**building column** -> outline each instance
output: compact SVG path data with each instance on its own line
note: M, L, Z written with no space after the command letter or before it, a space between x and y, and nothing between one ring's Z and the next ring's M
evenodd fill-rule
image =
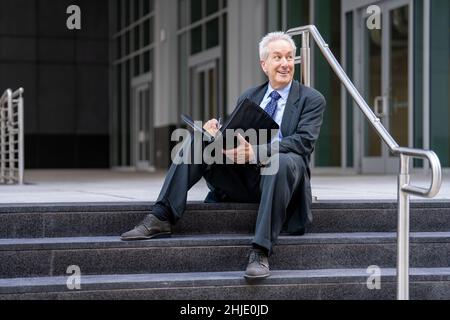
M154 136L153 141L155 144L155 164L157 168L166 168L170 162L170 135L174 125L178 123L179 112L178 107L178 82L177 33L177 18L177 4L177 0L155 0L155 28L154 32L155 44L155 52L153 72L153 78L154 96L153 100L154 120Z
M237 99L246 89L257 86L263 82L265 78L260 66L259 59L259 42L264 35L266 30L265 0L228 0L227 47L227 94L228 100L227 112L230 114L235 108Z

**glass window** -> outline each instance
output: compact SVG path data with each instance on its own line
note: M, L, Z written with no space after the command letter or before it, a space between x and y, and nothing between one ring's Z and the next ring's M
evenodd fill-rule
M153 43L154 41L154 18L152 18L154 17L150 18L149 27L150 27L149 29L150 43Z
M390 16L390 30L391 44L389 49L390 53L389 56L390 60L389 65L390 69L389 73L390 77L390 104L389 117L391 134L398 144L406 147L409 143L408 139L409 125L408 121L409 103L409 63L408 54L410 41L409 26L409 4L402 7L392 10Z
M203 18L202 10L202 0L191 0L191 23L193 23Z
M131 32L127 31L125 37L125 53L127 56L130 52L130 33Z
M122 37L118 37L117 39L116 37L116 43L117 47L116 52L116 59L120 59L122 55Z
M140 30L141 26L139 25L137 25L134 29L134 50L136 51L140 49Z
M118 118L114 124L115 132L115 137L114 139L116 143L115 163L117 165L121 165L119 156L121 151L121 137L122 133L121 122L121 118L122 96L122 87L121 83L122 79L122 65L120 64L116 66L116 86L117 84L116 92L117 96L116 97L116 112L114 115Z
M219 9L219 0L206 0L206 15L210 15L218 11Z
M140 16L140 7L139 9L140 1L138 0L134 0L133 2L134 8L134 12L133 21L135 21L139 20Z
M206 39L207 43L206 44L206 48L208 49L216 46L219 45L219 20L218 18L211 21L206 24L206 35L207 33Z
M149 0L142 0L144 1L143 6L143 14L144 16L148 15L151 11L151 4Z
M125 26L128 26L130 23L130 0L125 0Z
M209 49L220 46L223 56L226 57L226 15L225 13L214 19L208 18L216 14L226 7L228 1L222 0L178 0L178 27L184 32L178 36L178 68L179 72L178 77L178 91L179 111L188 113L198 118L203 118L205 113L202 109L208 107L204 104L209 100L204 97L209 94L213 96L215 112L220 112L225 116L226 94L226 71L226 59L221 58L215 61L215 69L213 73L203 71L199 71L198 66L188 66L189 56L198 54ZM215 85L210 84L209 92L202 92L208 88L205 84L207 79L211 80ZM202 61L203 66L214 61ZM203 103L199 103L200 99L204 99ZM204 56L199 55L199 58Z
M150 51L145 51L144 56L144 73L146 73L150 71Z
M450 128L449 124L450 114L450 94L449 90L450 84L450 65L449 61L450 43L449 30L450 32L450 1L430 1L431 12L430 49L430 101L430 140L431 149L437 153L443 167L450 167Z
M149 45L149 44L153 42L153 18L149 19L144 22L144 44L143 42L144 47Z
M181 113L192 113L188 109L189 106L188 101L188 48L187 50L188 44L187 33L184 34L179 37L179 59L178 57L179 65L178 67L179 71L179 105Z
M141 74L140 69L140 56L138 55L134 57L134 76L137 76Z
M131 92L130 91L130 85L129 85L131 80L130 67L130 62L129 59L126 63L126 69L125 96L126 98L124 107L125 109L125 117L124 121L125 125L124 127L125 137L124 145L123 145L126 157L125 156L125 161L124 165L127 166L131 165L130 158L130 147L129 149L131 136L130 133L130 102L131 104L130 96Z
M202 50L202 26L200 26L191 30L191 54L195 54L201 52Z
M309 0L287 0L287 25L286 23L288 29L305 25L309 24Z
M309 0L286 0L287 21L285 25L287 26L286 30L297 27L309 24ZM298 48L301 43L301 36L294 36L294 40ZM296 54L299 55L299 49Z
M118 0L116 3L116 31L118 31L123 27L122 12L122 4L123 0Z
M340 82L320 52L316 49L315 54L315 70L313 71L315 75L315 88L324 95L327 103L327 108L324 114L323 122L319 139L316 145L315 160L315 165L319 167L341 167L341 87ZM330 48L339 62L340 60L340 33L341 17L339 13L341 6L341 0L337 1L315 1L315 23L324 38L328 41Z

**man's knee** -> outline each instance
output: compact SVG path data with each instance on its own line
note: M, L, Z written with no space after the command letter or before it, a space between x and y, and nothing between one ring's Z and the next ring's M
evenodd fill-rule
M293 153L280 153L279 156L279 166L277 174L282 175L290 175L290 174L294 175L303 174L305 169L305 164L301 156L298 155Z

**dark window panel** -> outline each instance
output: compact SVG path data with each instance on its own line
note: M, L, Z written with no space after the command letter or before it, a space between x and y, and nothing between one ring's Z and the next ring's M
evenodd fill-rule
M207 0L206 3L206 15L210 15L218 11L219 9L219 0Z
M202 10L202 0L191 0L191 23L193 23L203 18Z
M191 30L191 54L193 54L198 53L202 51L202 27L200 26Z
M219 45L219 20L218 18L211 21L206 24L206 48L208 49L216 46Z

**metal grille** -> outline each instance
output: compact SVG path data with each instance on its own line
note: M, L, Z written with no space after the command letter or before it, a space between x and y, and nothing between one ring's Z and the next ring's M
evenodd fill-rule
M24 164L24 137L23 108L24 103L22 95L24 91L23 88L20 88L14 92L10 89L6 90L0 99L0 184L23 184Z

